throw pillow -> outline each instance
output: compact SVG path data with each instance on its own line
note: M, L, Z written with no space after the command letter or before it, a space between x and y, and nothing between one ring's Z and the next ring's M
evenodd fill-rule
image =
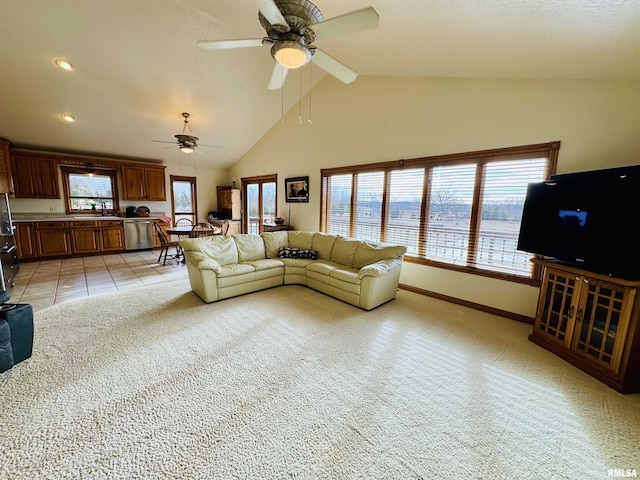
M302 259L317 260L317 252L313 250L306 249L302 249L290 247L284 247L284 246L279 249L278 258L297 258Z

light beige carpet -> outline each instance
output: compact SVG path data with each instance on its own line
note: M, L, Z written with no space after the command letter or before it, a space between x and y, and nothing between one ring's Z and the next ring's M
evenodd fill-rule
M414 479L605 479L609 469L640 469L640 395L621 395L528 341L530 326L401 290L396 300L368 313L301 286L282 287L206 305L191 293L186 280L167 284L59 304L37 313L34 356L0 376L0 478L5 479Z

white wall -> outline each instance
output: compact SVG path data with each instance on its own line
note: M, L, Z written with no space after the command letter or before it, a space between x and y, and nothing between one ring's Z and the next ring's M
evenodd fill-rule
M318 230L320 214L320 169L325 168L556 141L562 141L559 156L558 173L640 164L640 81L585 81L397 78L393 77L360 77L351 85L344 85L327 75L312 91L312 125L307 125L308 97L302 99L303 123L299 124L297 106L230 169L228 178L278 173L278 194L279 214L287 219L288 206L284 201L284 178L309 175L310 179L310 204L292 204L290 221L299 230ZM534 316L538 290L528 286L413 264L405 263L400 283L523 315Z
M185 176L196 176L197 203L199 220L205 221L208 212L217 209L216 185L226 185L227 172L223 170L209 168L196 163L195 166L191 165L168 164L165 173L167 198L165 202L152 201L148 202L140 201L130 201L122 200L122 185L119 183L120 208L123 216L126 206L135 206L146 205L152 212L171 216L171 192L170 175ZM13 214L26 213L45 213L50 214L54 212L65 214L65 208L64 199L11 199L10 203ZM62 192L62 180L60 176L59 181L59 191Z

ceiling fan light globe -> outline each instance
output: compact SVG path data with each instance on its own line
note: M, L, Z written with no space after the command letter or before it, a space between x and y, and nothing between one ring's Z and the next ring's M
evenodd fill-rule
M272 56L278 63L286 68L291 69L299 68L309 62L312 56L311 51L303 45L294 41L280 41L273 45L271 52Z
M187 154L195 152L194 151L194 149L190 147L186 146L181 146L180 149L182 152Z

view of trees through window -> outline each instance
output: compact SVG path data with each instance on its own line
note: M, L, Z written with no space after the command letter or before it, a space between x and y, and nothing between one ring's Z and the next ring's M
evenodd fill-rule
M244 192L245 211L248 213L245 217L247 233L257 234L262 231L261 225L267 223L273 223L273 219L278 216L277 210L276 189L277 175L266 175L261 177L243 178Z
M74 211L102 211L103 208L112 211L114 208L114 201L112 177L108 175L84 173L68 173L68 182L70 209Z
M179 219L184 218L190 220L192 224L196 223L197 212L196 205L196 198L195 177L181 177L172 175L171 179L174 225Z
M540 155L540 145L528 157L520 152L487 158L481 155L474 161L432 161L425 159L413 162L418 168L407 167L405 163L401 168L388 165L375 171L375 164L354 167L352 173L345 173L348 168L322 170L323 191L322 222L324 231L368 240L398 243L408 247L407 257L456 266L499 273L511 276L531 278L533 270L530 260L531 254L517 250L517 240L528 183L546 180L550 170L550 155Z

